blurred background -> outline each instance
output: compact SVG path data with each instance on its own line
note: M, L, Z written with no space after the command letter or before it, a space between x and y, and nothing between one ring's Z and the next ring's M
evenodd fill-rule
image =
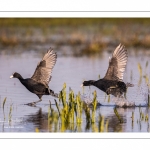
M0 18L0 47L1 51L7 48L11 48L11 50L20 52L26 50L39 50L44 49L50 46L54 48L59 53L65 55L75 55L79 56L84 55L89 55L99 53L107 48L107 50L112 50L118 43L122 43L129 48L140 49L141 47L147 50L150 46L150 36L149 34L150 30L149 26L150 26L150 18Z

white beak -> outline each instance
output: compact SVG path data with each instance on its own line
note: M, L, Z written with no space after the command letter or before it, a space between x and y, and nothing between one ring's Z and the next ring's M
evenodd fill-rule
M11 75L10 78L13 78L13 75Z
M83 87L83 84L81 84L80 87Z

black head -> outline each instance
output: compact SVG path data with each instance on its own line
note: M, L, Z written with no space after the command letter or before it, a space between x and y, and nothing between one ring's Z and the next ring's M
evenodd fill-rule
M13 73L10 77L10 78L14 78L23 79L21 75L18 73L17 72Z
M92 84L96 81L92 80L88 80L90 81L84 81L82 84L82 86L87 86L94 85Z

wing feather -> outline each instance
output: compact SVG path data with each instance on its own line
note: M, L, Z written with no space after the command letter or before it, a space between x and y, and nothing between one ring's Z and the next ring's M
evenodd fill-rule
M56 62L57 58L57 54L55 52L54 53L52 48L51 47L44 56L43 59L39 62L33 75L31 78L36 81L42 83L46 85L48 85L49 81L50 83L51 78L52 70Z
M109 62L109 66L105 76L104 79L110 80L114 80L123 81L123 75L126 67L128 55L124 45L120 44L119 43L119 47L118 45L117 47L114 51L112 57Z

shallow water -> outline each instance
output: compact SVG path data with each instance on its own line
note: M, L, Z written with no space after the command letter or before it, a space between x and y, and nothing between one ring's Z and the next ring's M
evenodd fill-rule
M36 107L31 107L23 104L39 100L35 94L31 93L16 79L9 79L10 75L15 72L19 73L25 78L31 77L35 69L37 64L41 59L46 51L25 51L20 53L16 52L11 52L8 50L4 50L0 52L0 132L35 132L36 127L42 132L59 132L61 131L60 127L54 130L54 127L50 128L48 126L48 118L47 120L49 105L49 99L56 110L55 105L54 98L50 96L42 96L42 102L38 103ZM105 51L99 56L84 57L65 56L58 53L58 58L52 74L52 79L49 85L51 89L58 93L62 88L64 81L67 85L67 92L69 92L69 86L73 90L76 95L80 91L83 95L83 90L80 86L83 80L98 79L98 76L103 77L107 71L108 63L108 59L111 54ZM121 108L116 108L119 114L122 121L120 121L114 112L115 99L112 95L109 101L105 93L101 91L96 88L91 86L91 87L84 87L84 93L89 99L92 98L92 93L95 89L97 91L98 99L99 103L103 104L105 106L99 106L96 111L97 119L99 114L104 117L105 121L109 119L108 129L103 131L114 132L149 132L149 120L145 120L145 116L150 114L150 109L147 107ZM133 83L135 86L128 89L127 96L127 101L132 102L137 106L145 106L147 99L148 95L148 89L145 78L143 77L146 73L150 78L150 67L145 68L147 60L149 63L150 53L147 51L142 49L135 52L129 49L129 56L126 70L124 76L124 81ZM65 132L95 132L99 126L98 119L93 126L86 123L85 118L83 118L83 123L79 126L75 124L68 128ZM142 79L140 76L137 65L139 62L142 66L143 72ZM6 101L3 112L3 101L5 97L7 97ZM144 113L144 118L140 118L140 112ZM131 119L132 113L134 113L134 121ZM12 111L11 108L11 104L12 106Z

